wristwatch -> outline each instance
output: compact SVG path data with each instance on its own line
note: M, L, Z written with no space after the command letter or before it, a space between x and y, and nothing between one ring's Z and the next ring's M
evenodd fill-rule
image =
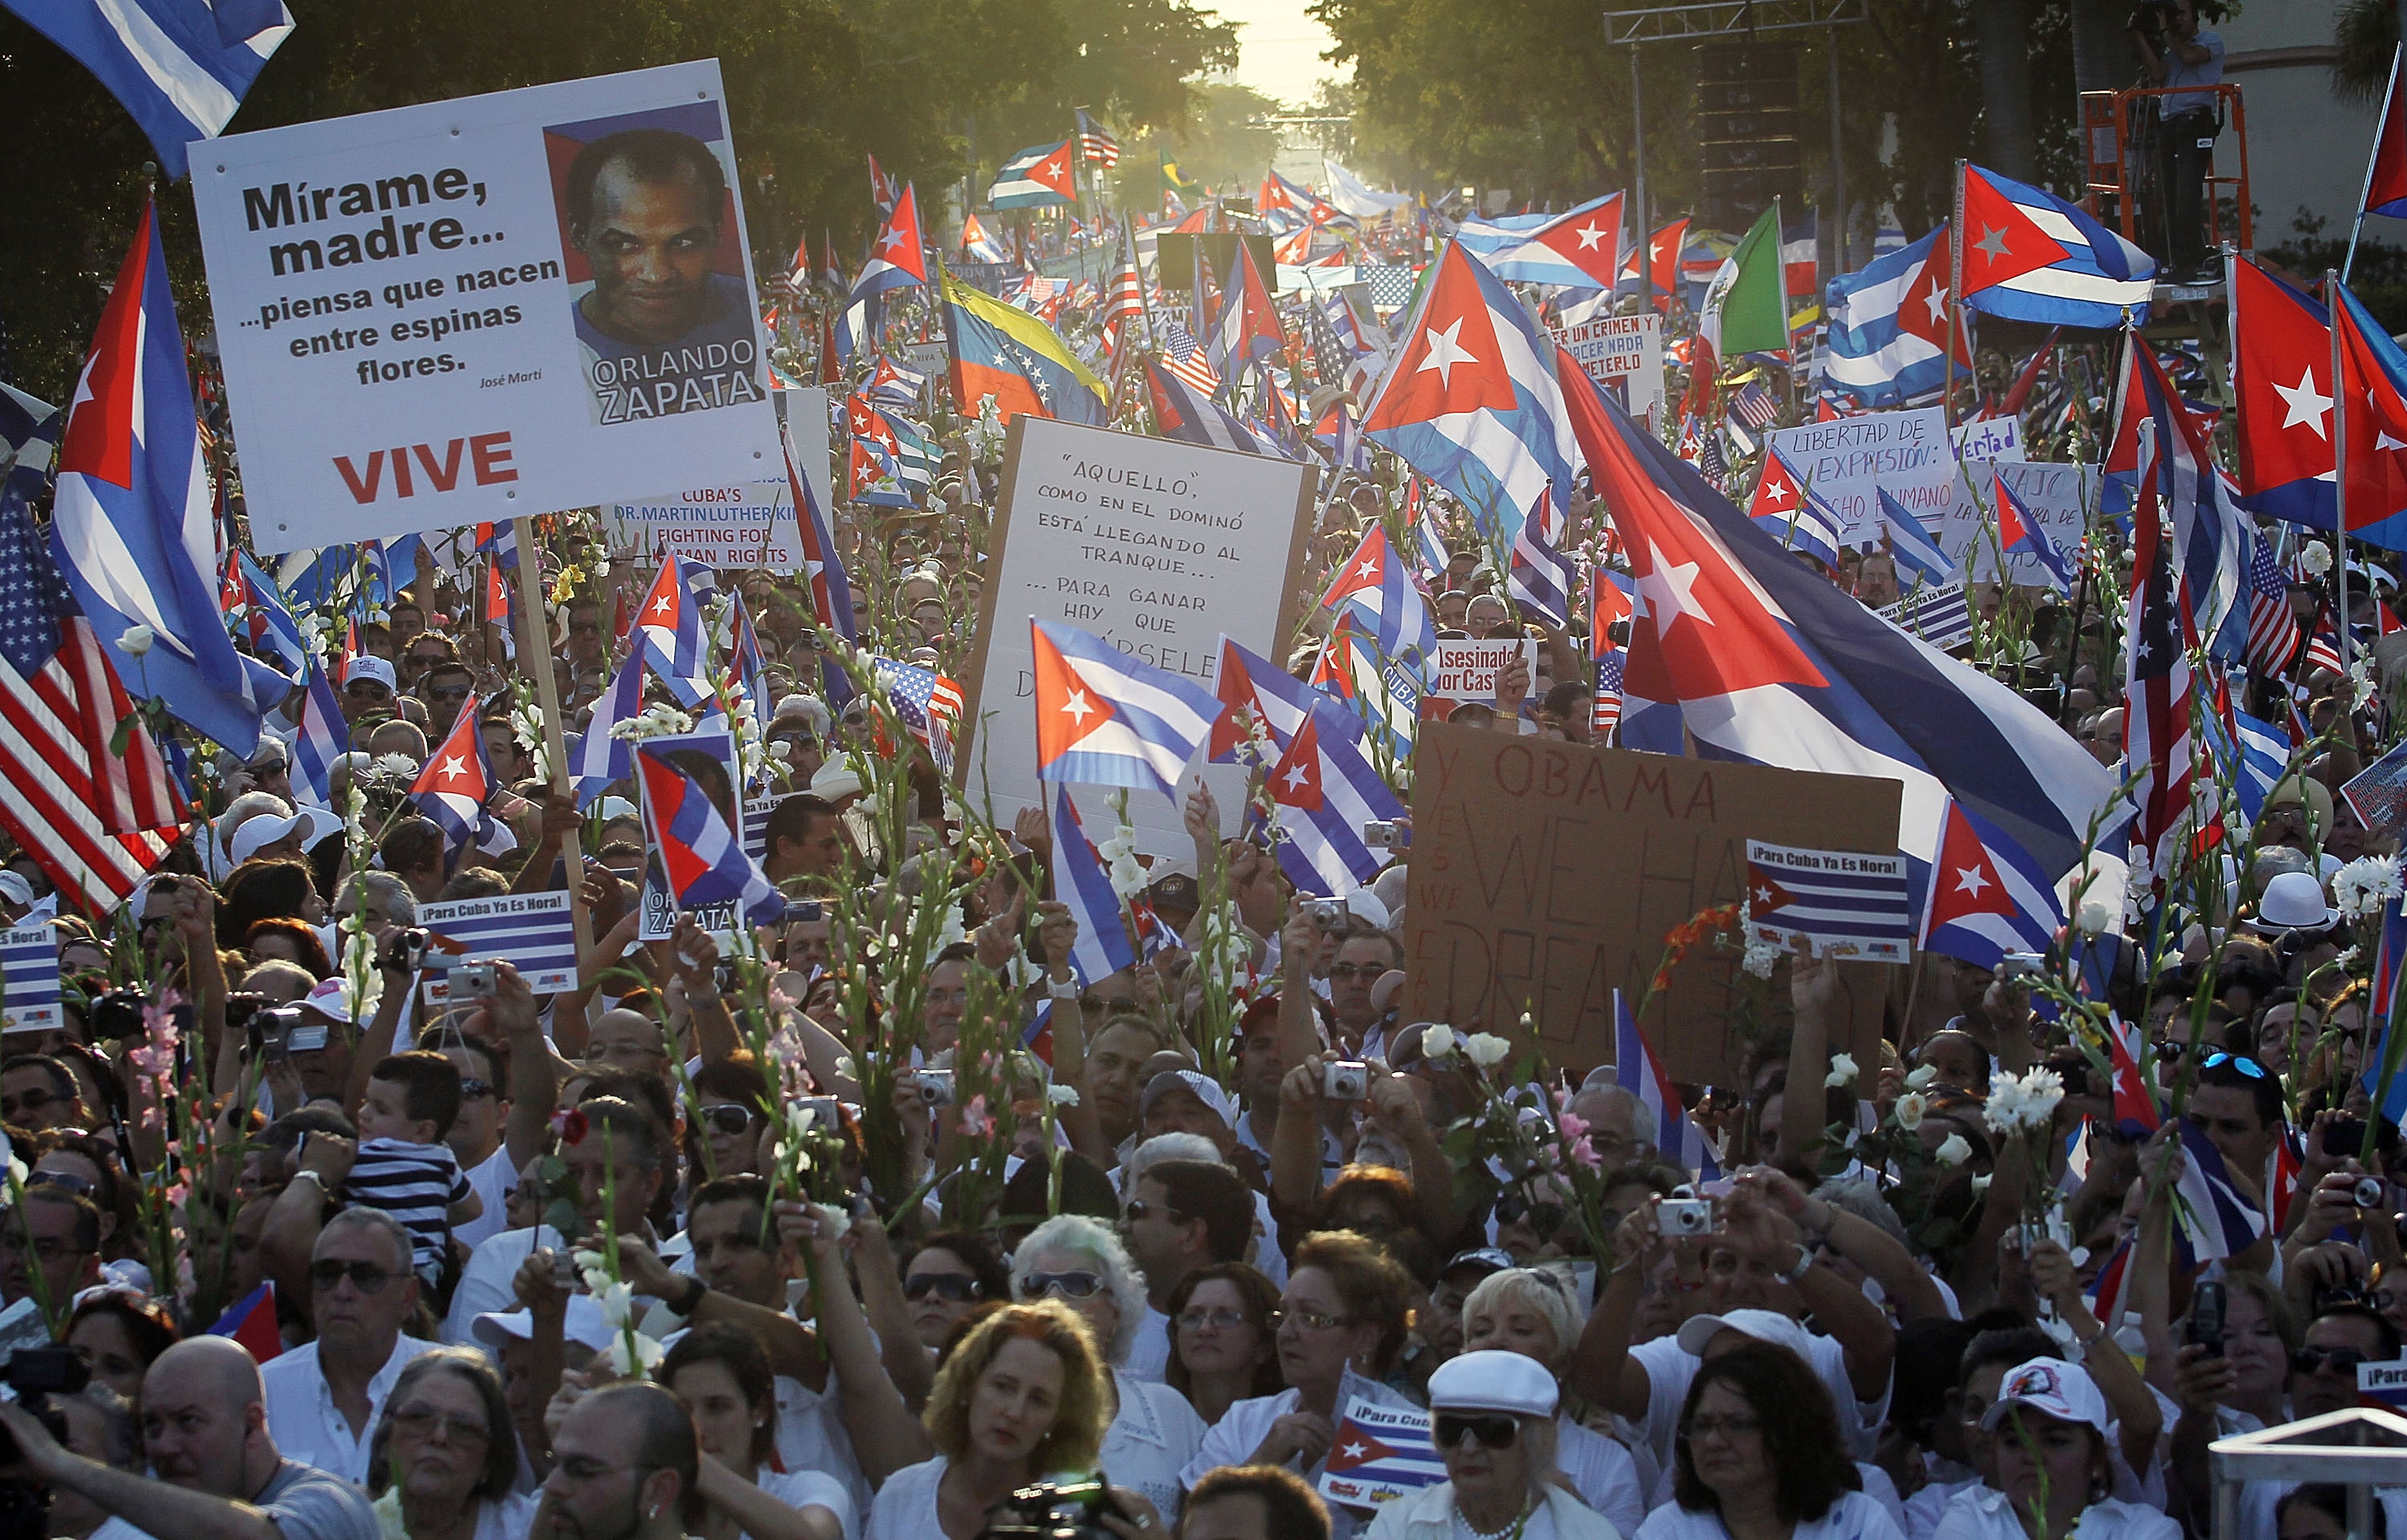
M295 1172L293 1180L306 1180L317 1186L324 1196L332 1196L332 1191L323 1176L313 1169L304 1167Z
M1789 1270L1776 1275L1780 1281L1792 1287L1800 1283L1811 1271L1815 1264L1815 1253L1808 1248L1802 1244L1797 1247L1797 1261Z
M1047 979L1047 990L1050 997L1057 1000L1076 1000L1080 996L1080 987L1075 976L1065 981Z
M710 1291L706 1280L697 1275L690 1276L678 1301L670 1306L671 1310L681 1319L691 1319L698 1308L703 1299Z

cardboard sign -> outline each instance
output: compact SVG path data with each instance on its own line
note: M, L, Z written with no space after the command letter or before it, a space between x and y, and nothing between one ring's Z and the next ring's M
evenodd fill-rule
M661 486L666 467L704 484L769 479L780 471L737 174L717 62L703 61L232 135L208 141L192 164L193 192L231 408L238 421L254 544L262 555L611 502ZM664 277L641 274L614 236L621 190L677 190L677 208L657 211L716 238ZM679 165L677 182L631 183L629 153Z
M1749 839L1745 848L1751 873L1749 923L1753 939L1792 953L1801 936L1816 955L1901 964L1909 960L1914 939L1909 872L1902 854L1883 855L1789 847Z
M2071 562L2086 532L2088 510L2098 503L2097 468L2084 464L2012 460L1993 462L1966 459L1965 481L1942 522L1932 528L1942 548L1969 565L1973 581L1993 581L1997 574L1995 485L2001 478L2010 486L2058 551ZM2055 585L2035 557L2015 554L2008 558L2008 578L2013 583L2036 586Z
M1665 401L1660 316L1651 311L1640 315L1602 317L1549 331L1549 335L1577 361L1588 375L1602 383L1622 382L1627 397L1627 409L1638 417L1661 408Z
M466 961L494 960L511 963L537 996L573 990L577 981L577 955L569 893L563 891L426 903L420 908L418 923L429 932L431 968L422 990L429 1004L442 1005L449 1000L449 969Z
M1436 643L1433 679L1423 699L1493 702L1498 672L1516 653L1521 657L1535 693L1539 643L1534 639L1503 638L1479 641L1441 641Z
M1314 502L1315 473L1300 463L1022 416L1010 423L1002 492L990 538L989 573L975 653L962 678L967 692L955 769L968 804L1007 825L1018 808L1039 804L1030 616L1081 628L1145 661L1213 687L1222 633L1261 656L1282 660L1303 597L1297 586ZM1131 794L1128 808L1141 850L1157 855L1192 852L1177 809L1147 790ZM1236 766L1205 766L1203 771L1231 833L1245 809L1246 770ZM1076 802L1089 827L1114 827L1104 789L1080 788Z
M1530 1011L1540 1045L1557 1065L1584 1070L1614 1058L1613 990L1637 1000L1662 960L1666 934L1710 906L1739 901L1748 880L1745 841L1752 838L1884 855L1897 853L1901 786L1897 781L1824 775L1579 745L1426 723L1416 756L1414 838L1405 920L1407 990L1404 1018L1507 1033ZM1674 971L1667 1000L1654 1003L1645 1024L1674 1078L1695 1084L1728 1080L1738 1060L1736 956L1697 950ZM1868 1053L1877 1043L1886 971L1843 964L1845 1020L1831 1023L1832 1048ZM1786 1017L1786 991L1774 991L1775 1017Z
M1800 478L1843 517L1842 538L1850 547L1878 544L1881 529L1876 490L1885 487L1928 523L1931 508L1945 509L1956 474L1956 456L1950 445L1942 408L1932 407L1874 412L1835 421L1773 430L1766 437Z

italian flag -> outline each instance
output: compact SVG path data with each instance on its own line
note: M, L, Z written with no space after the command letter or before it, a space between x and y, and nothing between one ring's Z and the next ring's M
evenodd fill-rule
M1777 201L1763 213L1724 262L1710 284L1700 317L1700 332L1711 342L1717 358L1729 359L1746 352L1785 352L1789 345L1779 211Z

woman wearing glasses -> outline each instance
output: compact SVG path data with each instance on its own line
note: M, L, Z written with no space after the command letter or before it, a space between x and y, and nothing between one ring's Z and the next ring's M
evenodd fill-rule
M878 1341L881 1360L899 1392L915 1411L924 1406L933 1383L939 1353L947 1336L983 1304L1009 1299L1012 1286L1004 1263L987 1237L968 1231L941 1231L919 1239L898 1269L882 1226L855 1227L856 1269L864 1313Z
M1135 1380L1120 1372L1147 1315L1145 1282L1118 1237L1095 1218L1063 1213L1047 1221L1023 1240L1013 1256L1013 1295L1023 1302L1051 1298L1062 1301L1088 1324L1105 1364L1107 1426L1098 1459L1098 1469L1114 1486L1140 1492L1175 1524L1181 1497L1180 1475L1201 1448L1207 1427L1183 1395L1164 1383Z
M1468 1352L1497 1350L1518 1353L1540 1364L1559 1384L1579 1337L1581 1322L1566 1274L1515 1267L1489 1275L1474 1288L1462 1306L1463 1348ZM1653 1471L1643 1476L1629 1448L1565 1414L1556 1421L1555 1460L1583 1502L1606 1517L1624 1533L1634 1532L1645 1517Z
M1619 1540L1621 1531L1555 1481L1558 1390L1554 1376L1523 1353L1489 1349L1469 1351L1438 1367L1430 1379L1431 1438L1448 1478L1413 1496L1386 1504L1370 1525L1365 1540L1461 1540L1467 1531L1471 1540Z
M705 1065L691 1078L696 1112L687 1135L689 1179L695 1182L760 1173L762 1081L757 1060L740 1049L733 1056Z
M1814 1369L1794 1351L1759 1341L1703 1359L1683 1406L1674 1437L1675 1501L1654 1511L1637 1530L1637 1540L1751 1540L1757 1536L1785 1536L1788 1540L1902 1540L1902 1533L1883 1505L1861 1491L1827 1391Z
M705 1506L702 1519L687 1526L693 1540L855 1540L860 1530L853 1498L838 1479L820 1471L763 1469L774 1463L778 1409L775 1378L764 1350L747 1328L728 1321L707 1321L679 1335L653 1374L656 1381L674 1392L691 1411L701 1455L698 1492Z
M373 1434L366 1478L388 1536L404 1535L408 1540L514 1540L526 1534L533 1519L533 1500L513 1491L519 1472L519 1450L502 1384L485 1355L470 1348L433 1348L412 1359L397 1377Z
M1207 1425L1217 1422L1238 1400L1274 1396L1286 1387L1279 1372L1275 1326L1279 1296L1275 1283L1245 1262L1213 1264L1189 1273L1173 1292L1168 1302L1171 1331L1164 1381L1184 1395Z
M1238 1401L1207 1432L1201 1451L1182 1474L1189 1488L1216 1466L1262 1463L1291 1466L1316 1480L1333 1438L1340 1390L1349 1370L1373 1382L1385 1379L1406 1338L1414 1280L1385 1250L1357 1233L1335 1231L1313 1234L1297 1246L1276 1321L1275 1341L1279 1365L1289 1388L1278 1394ZM1332 1518L1347 1533L1350 1521L1339 1510Z

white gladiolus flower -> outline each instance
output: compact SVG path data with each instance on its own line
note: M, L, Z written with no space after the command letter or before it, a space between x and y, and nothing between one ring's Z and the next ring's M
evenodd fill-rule
M1054 1083L1047 1086L1047 1099L1054 1106L1067 1108L1079 1105L1079 1093L1074 1085L1063 1083Z
M1922 1066L1909 1072L1905 1078L1905 1083L1910 1090L1920 1092L1938 1077L1938 1068L1934 1066Z
M2300 566L2311 576L2320 577L2330 571L2333 558L2329 547L2319 542L2310 542L2303 546L2299 557Z
M936 952L940 953L945 949L964 940L967 935L960 906L957 902L944 904L937 935L934 942Z
M1894 1120L1901 1129L1911 1132L1918 1128L1927 1112L1927 1099L1917 1092L1909 1092L1899 1098L1893 1109Z
M589 1293L598 1295L607 1290L613 1281L605 1270L597 1267L584 1270L582 1279Z
M1859 1077L1858 1066L1850 1053L1838 1053L1830 1055L1829 1071L1826 1077L1826 1087L1843 1087L1854 1084Z
M1511 1052L1511 1045L1506 1039L1492 1034L1482 1032L1471 1034L1463 1045L1465 1053L1480 1068L1489 1068L1503 1061Z
M1422 1043L1422 1049L1425 1056L1431 1059L1443 1058L1451 1054L1459 1045L1459 1038L1451 1026L1444 1024L1433 1024L1425 1029Z
M1142 893L1148 884L1145 869L1138 862L1132 853L1123 853L1110 863L1109 877L1115 892L1122 897L1132 897Z
M1972 1189L1975 1196L1985 1195L1993 1180L1992 1175L1974 1175L1971 1180Z
M599 1250L588 1249L578 1249L573 1252L572 1260L580 1272L605 1271L606 1277L605 1260Z
M1960 1133L1951 1133L1934 1152L1933 1158L1938 1165L1951 1167L1960 1165L1970 1157L1973 1148Z
M2364 916L2379 912L2390 899L2399 896L2401 890L2400 861L2394 856L2375 856L2360 857L2343 864L2331 877L2331 889L2336 906L2344 915Z
M2118 919L2114 903L2105 897L2085 896L2079 905L2076 916L2076 925L2084 933L2094 936L2104 933L2115 926Z
M592 1294L604 1322L615 1329L624 1327L632 1321L634 1293L631 1284L620 1281L608 1283Z
M614 1372L622 1378L631 1378L639 1374L648 1374L664 1358L664 1350L657 1340L642 1334L632 1334L633 1349L630 1348L631 1333L621 1329L610 1338L609 1358Z
M1741 961L1742 969L1751 976L1761 979L1771 979L1784 953L1777 945L1749 936Z
M124 629L118 640L119 649L136 659L144 657L152 647L156 640L154 630L147 625L136 624Z

